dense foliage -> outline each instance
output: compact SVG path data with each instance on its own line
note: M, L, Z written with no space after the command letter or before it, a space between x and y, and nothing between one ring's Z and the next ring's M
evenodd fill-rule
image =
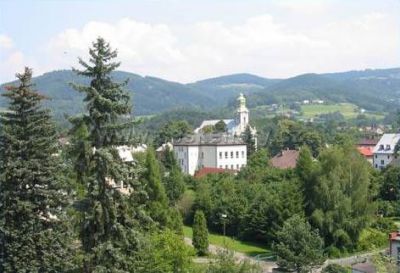
M311 272L312 269L321 265L325 259L323 253L323 241L317 231L313 230L309 224L302 217L295 215L287 220L284 224L282 230L277 233L277 242L273 247L278 258L278 264L281 268L299 273Z
M9 99L9 110L0 116L2 127L0 139L0 272L63 272L68 269L70 260L69 244L71 240L65 216L67 202L63 189L63 184L59 171L61 165L57 155L57 147L55 127L51 120L49 111L42 108L41 104L44 97L35 91L31 82L32 70L26 67L24 73L17 75L19 85L8 87L4 96Z
M238 263L229 251L220 252L210 265L196 266L193 262L194 255L208 253L208 230L249 241L255 241L273 249L282 267L302 272L319 266L326 256L338 256L353 252L379 249L387 242L387 233L396 228L391 218L384 216L400 216L400 168L392 166L380 172L374 171L354 147L354 141L360 136L357 128L336 114L324 116L324 123L306 123L282 117L257 119L254 123L259 133L257 150L248 128L243 136L248 146L249 155L247 165L237 175L217 174L194 178L182 174L173 151L167 146L155 152L159 145L192 132L203 119L231 117L231 108L218 112L202 112L197 109L170 111L161 116L147 117L138 125L131 115L130 86L138 87L136 100L144 99L140 92L154 88L165 94L171 90L161 88L165 84L181 92L194 91L198 85L203 91L212 85L211 90L223 90L215 85L251 80L267 89L275 85L290 89L293 82L302 86L315 83L318 90L327 77L331 82L353 80L343 75L325 75L324 79L307 76L288 81L267 80L247 75L219 78L184 86L148 77L144 78L134 75L135 84L123 82L125 73L115 71L120 64L114 61L117 55L102 38L97 38L89 52L90 58L88 62L81 60L82 70L75 70L80 80L71 75L72 86L81 93L73 98L84 102L71 105L71 112L79 111L83 113L68 119L71 123L68 137L59 134L60 146L56 146L57 135L50 117L50 112L41 108L44 97L32 89L30 69L18 76L19 83L5 91L9 109L0 115L0 272L59 272L114 273L227 272L260 272L259 267L246 263ZM270 158L286 148L300 150L296 169L279 169L272 166ZM196 250L186 244L183 237L183 219L187 225L193 225L193 244ZM120 156L120 150L133 148L139 141L148 145L147 151ZM157 111L175 105L175 96L159 100ZM226 130L225 123L219 122L211 130L221 132ZM324 272L344 272L342 267L329 266ZM226 102L231 96L224 91L216 99L218 105L222 96ZM201 95L208 107L209 92ZM194 95L185 93L183 100L190 101ZM386 266L391 264L377 258L377 262ZM329 89L322 93L332 99ZM305 94L320 94L317 89ZM146 93L146 100L153 99ZM361 125L363 117L357 117ZM290 107L298 109L296 103Z

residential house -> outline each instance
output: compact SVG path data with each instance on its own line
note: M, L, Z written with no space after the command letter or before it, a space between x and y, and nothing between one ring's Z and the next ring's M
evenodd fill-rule
M389 165L393 160L397 158L397 156L395 153L397 145L399 142L400 138L400 134L384 134L376 145L373 150L373 164L374 168L378 169L382 169Z

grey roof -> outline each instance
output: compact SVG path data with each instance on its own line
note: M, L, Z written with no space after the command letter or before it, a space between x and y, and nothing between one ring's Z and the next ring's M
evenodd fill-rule
M246 145L241 138L233 136L228 134L223 133L221 134L198 134L187 136L178 140L175 140L173 143L174 146L213 146L222 145L220 146L227 145Z
M377 144L374 148L373 151L374 155L375 153L382 154L393 154L396 146L398 143L400 139L400 134L384 134L381 138Z
M201 123L200 127L195 130L196 133L199 133L201 129L207 126L215 126L221 119L215 119L217 120L205 120ZM228 132L232 132L235 128L237 125L234 119L222 119L222 120L226 125L227 130Z

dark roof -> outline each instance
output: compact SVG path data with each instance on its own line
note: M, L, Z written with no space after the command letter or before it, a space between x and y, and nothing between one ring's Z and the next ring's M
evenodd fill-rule
M297 163L297 160L299 156L299 151L295 150L282 150L279 154L273 157L270 162L273 167L281 169L295 168Z
M246 145L240 137L236 137L228 134L223 133L221 134L200 134L190 135L182 138L178 140L174 140L173 145L176 146L197 146L201 145L205 146L228 145Z
M377 272L375 268L372 264L368 263L359 263L352 266L353 271L354 270L356 270L360 272L367 273L375 273Z
M196 172L194 176L195 178L199 178L205 176L209 174L227 173L229 173L234 174L238 172L236 170L219 168L209 167L205 167L197 171Z
M378 143L379 139L371 139L366 138L359 140L357 144L359 146L374 146Z

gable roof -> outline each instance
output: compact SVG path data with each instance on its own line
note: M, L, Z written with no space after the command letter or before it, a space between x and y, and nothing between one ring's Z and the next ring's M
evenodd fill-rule
M374 147L373 151L374 155L375 153L382 154L393 154L396 146L400 139L400 134L384 134L379 141L375 147Z
M279 154L273 157L270 161L272 166L276 168L283 169L295 168L296 166L299 155L299 151L295 150L282 150Z
M197 171L196 172L194 175L195 178L198 178L203 177L209 174L227 173L234 174L238 172L236 170L219 168L209 167L205 167Z

